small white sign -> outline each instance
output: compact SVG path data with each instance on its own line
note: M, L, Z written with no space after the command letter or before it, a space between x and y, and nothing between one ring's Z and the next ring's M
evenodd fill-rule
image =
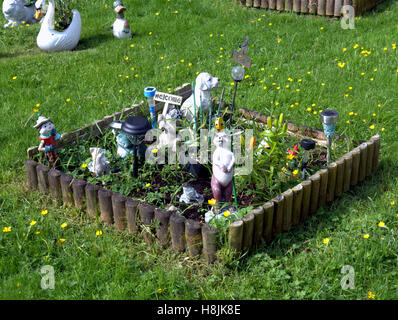
M154 100L170 104L177 105L181 105L182 103L182 99L184 99L180 96L178 96L166 93L158 92L156 92L155 95Z

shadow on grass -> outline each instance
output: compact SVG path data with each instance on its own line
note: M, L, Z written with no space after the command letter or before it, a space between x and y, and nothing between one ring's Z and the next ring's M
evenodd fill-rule
M291 250L296 253L305 250L311 250L305 246L306 241L314 237L319 231L326 226L328 230L338 229L344 231L341 227L341 222L349 207L348 203L369 201L369 197L376 198L380 196L391 187L391 172L398 172L398 163L394 162L392 157L380 161L378 170L370 177L361 182L355 187L321 208L312 216L305 221L300 223L296 226L292 226L289 231L277 235L268 245L264 243L256 248L251 250L241 257L239 265L233 264L240 270L245 270L251 259L255 254L268 254L271 258L276 259L283 257Z
M75 51L80 51L94 48L98 47L103 43L113 41L114 39L112 32L111 31L107 33L97 33L80 39L78 46L73 50Z

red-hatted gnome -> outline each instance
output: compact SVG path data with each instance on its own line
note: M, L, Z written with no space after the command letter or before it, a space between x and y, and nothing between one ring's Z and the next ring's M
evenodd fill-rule
M51 118L47 118L38 114L38 119L36 125L33 127L38 130L39 134L39 138L41 142L38 148L39 151L43 151L45 152L50 164L50 167L53 167L56 162L58 158L55 149L56 143L62 136L58 133L57 133L54 125L51 121Z

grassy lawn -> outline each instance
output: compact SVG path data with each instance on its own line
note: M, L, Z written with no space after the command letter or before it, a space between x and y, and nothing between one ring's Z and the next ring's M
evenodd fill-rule
M75 51L50 54L41 52L35 43L40 24L13 29L0 29L0 103L2 115L0 130L0 299L367 299L370 291L376 299L398 299L398 175L397 108L398 58L395 46L398 34L398 2L390 0L357 19L353 30L342 30L339 21L322 17L243 8L233 5L234 0L125 0L127 18L135 35L129 40L114 40L110 27L115 17L111 1L88 1L80 11L83 25L80 43ZM276 237L270 245L261 247L238 260L226 257L213 265L156 248L148 249L146 245L125 232L119 232L77 210L59 208L37 192L28 194L25 182L24 164L27 147L40 143L34 126L37 111L53 120L59 133L67 132L143 100L143 88L151 84L164 92L195 79L197 72L208 72L220 78L222 83L216 94L225 86L225 99L231 102L233 89L230 71L235 64L229 57L247 35L250 39L249 55L254 63L239 88L236 105L270 114L283 112L288 121L320 128L319 110L335 108L340 114L337 132L359 139L367 139L377 133L381 135L381 160L378 172L330 205L324 207L308 221ZM55 268L55 290L42 290L40 268L49 264ZM355 272L355 289L343 290L340 283L344 264L352 266ZM96 236L96 230L103 230L103 235ZM3 232L5 227L11 227L11 232ZM1 14L0 26L6 22Z

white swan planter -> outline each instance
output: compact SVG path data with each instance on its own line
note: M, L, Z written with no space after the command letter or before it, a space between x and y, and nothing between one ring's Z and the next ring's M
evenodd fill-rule
M49 4L45 18L43 20L41 28L39 33L37 37L37 44L39 48L45 51L52 52L56 52L74 49L77 45L80 39L81 27L81 19L80 15L78 11L74 9L72 12L73 14L72 21L68 28L61 32L54 30L54 25L55 7L54 0L49 0Z
M2 6L2 10L5 17L8 22L4 26L4 28L12 27L20 25L21 23L32 24L40 21L41 10L45 3L45 0L39 0L35 2L36 3L25 7L26 0L4 0Z

